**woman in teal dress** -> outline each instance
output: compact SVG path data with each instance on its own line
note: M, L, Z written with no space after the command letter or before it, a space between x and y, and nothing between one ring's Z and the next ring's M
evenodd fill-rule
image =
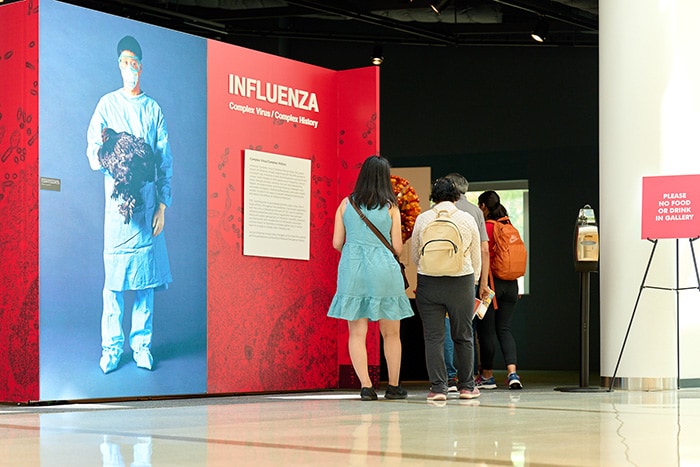
M370 378L367 359L366 338L369 321L378 321L383 339L389 381L384 397L388 399L405 399L408 393L399 385L401 355L400 320L414 314L404 290L403 281L399 265L389 250L364 222L345 197L341 202L336 212L333 239L333 247L342 253L338 268L337 290L329 309L328 316L349 321L349 351L354 369L361 383L361 400L378 400ZM390 166L387 160L378 156L371 156L363 163L353 192L350 196L365 215L389 241L397 254L401 254L402 244L400 214L390 180Z

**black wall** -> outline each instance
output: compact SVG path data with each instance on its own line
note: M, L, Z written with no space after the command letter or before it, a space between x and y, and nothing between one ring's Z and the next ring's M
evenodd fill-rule
M530 294L521 298L512 327L518 346L519 370L581 370L581 330L579 274L573 268L573 231L578 209L589 203L598 215L598 50L593 48L521 47L481 47L469 48L384 45L384 62L381 66L381 152L396 167L431 166L433 178L456 170L472 181L528 179L530 195ZM259 43L241 45L333 69L344 69L368 66L373 44L355 44L291 42L267 43L267 50ZM426 379L419 319L404 322L402 380ZM599 299L597 274L591 274L590 345L590 370L599 369ZM497 369L503 366L502 360L497 360Z

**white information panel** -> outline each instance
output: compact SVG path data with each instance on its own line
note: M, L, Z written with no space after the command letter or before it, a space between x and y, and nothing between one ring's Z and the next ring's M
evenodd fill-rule
M252 150L244 150L244 183L243 254L249 256L257 256L309 260L311 161L304 159Z

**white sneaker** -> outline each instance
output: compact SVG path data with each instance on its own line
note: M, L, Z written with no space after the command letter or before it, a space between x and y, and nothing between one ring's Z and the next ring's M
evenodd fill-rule
M460 390L460 399L472 399L477 398L480 396L480 392L478 388L474 387L472 390L466 389L464 389Z
M458 392L457 382L456 378L450 378L448 381L448 392L450 393L454 393Z
M427 396L427 400L430 401L446 401L447 399L447 395L443 393L430 391Z

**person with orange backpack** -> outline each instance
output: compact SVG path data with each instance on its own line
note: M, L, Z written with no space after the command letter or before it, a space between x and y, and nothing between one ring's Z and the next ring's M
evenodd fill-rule
M500 196L494 191L490 190L482 193L478 199L478 205L484 214L489 242L489 285L495 292L495 296L482 320L477 320L477 337L479 342L481 365L481 373L474 379L479 389L493 389L497 387L493 374L494 361L497 341L500 346L508 373L506 383L510 389L522 389L523 385L517 373L517 354L516 343L511 331L511 322L519 297L518 278L524 275L527 262L527 251L518 231L510 222L506 208L500 202Z

